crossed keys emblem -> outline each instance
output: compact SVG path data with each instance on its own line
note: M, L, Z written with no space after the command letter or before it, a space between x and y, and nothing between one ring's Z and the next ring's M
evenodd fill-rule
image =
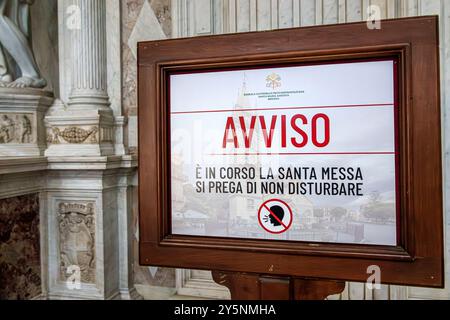
M266 79L267 84L265 85L269 88L273 88L271 89L274 90L279 87L281 87L281 78L278 74L274 73L268 75Z

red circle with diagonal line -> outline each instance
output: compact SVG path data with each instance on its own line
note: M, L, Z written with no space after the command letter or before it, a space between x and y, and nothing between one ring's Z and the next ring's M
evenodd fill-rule
M289 229L292 224L293 218L293 214L291 209L287 203L279 199L271 199L264 202L260 207L258 211L258 221L261 227L266 231L273 234L280 234L285 232ZM265 226L261 218L263 212L266 212L267 216L271 216L283 227L282 230L271 230ZM277 215L272 212L270 208L278 204L279 206L280 204L286 208L290 216L289 222L285 223L283 222L284 218L280 220Z

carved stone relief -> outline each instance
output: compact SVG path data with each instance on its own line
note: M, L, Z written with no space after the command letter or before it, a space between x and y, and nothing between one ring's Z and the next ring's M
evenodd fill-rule
M47 142L50 144L68 143L75 144L82 144L86 143L88 144L97 143L98 141L97 135L98 131L98 127L94 126L88 129L77 127L72 127L62 128L52 127L47 133Z
M67 273L68 270L74 266L79 268L82 283L95 283L95 230L94 207L92 203L83 204L77 203L60 203L59 208L60 255L60 277L64 282L73 273Z
M33 132L32 119L33 115L25 114L0 114L0 144L26 144L35 142L35 136Z

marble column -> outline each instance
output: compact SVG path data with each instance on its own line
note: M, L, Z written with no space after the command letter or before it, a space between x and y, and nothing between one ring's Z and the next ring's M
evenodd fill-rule
M75 54L73 59L72 90L69 99L69 105L72 110L81 110L85 111L100 110L110 112L109 105L109 99L107 91L107 65L106 42L106 5L105 0L76 0L74 5L79 7L81 21L79 30L74 33L73 50Z

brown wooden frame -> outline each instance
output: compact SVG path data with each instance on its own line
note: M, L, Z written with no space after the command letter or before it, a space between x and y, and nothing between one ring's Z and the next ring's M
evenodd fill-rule
M256 273L366 282L368 265L378 265L381 269L381 282L390 284L440 287L444 285L441 135L439 73L438 17L431 16L381 21L382 30L368 30L366 23L357 23L259 32L142 42L138 46L139 156L140 265L147 265ZM168 128L167 84L168 74L175 71L197 71L203 69L258 66L289 63L304 63L375 58L398 57L398 87L399 173L400 236L397 246L383 246L260 240L171 235L170 230L170 148Z

